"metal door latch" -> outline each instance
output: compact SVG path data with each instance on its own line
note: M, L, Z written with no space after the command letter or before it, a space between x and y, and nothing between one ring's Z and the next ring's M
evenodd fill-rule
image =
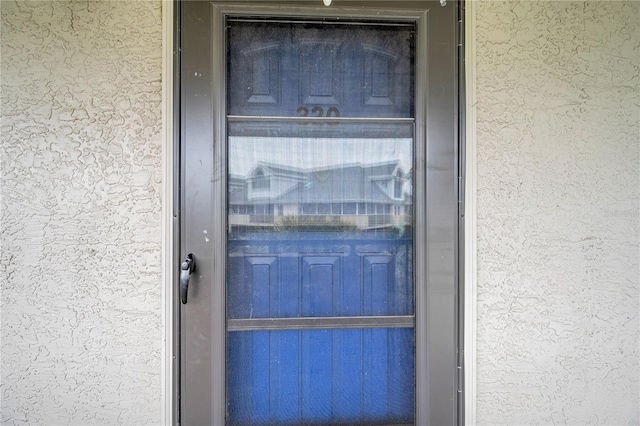
M195 269L196 264L194 259L193 254L189 253L184 260L181 265L180 280L180 294L181 304L187 304L187 298L189 282L191 274Z

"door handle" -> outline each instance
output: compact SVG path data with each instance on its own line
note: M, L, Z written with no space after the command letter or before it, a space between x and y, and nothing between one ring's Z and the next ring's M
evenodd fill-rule
M189 282L191 274L195 269L195 259L191 253L186 256L185 260L181 263L180 282L180 297L182 305L187 303L187 298Z

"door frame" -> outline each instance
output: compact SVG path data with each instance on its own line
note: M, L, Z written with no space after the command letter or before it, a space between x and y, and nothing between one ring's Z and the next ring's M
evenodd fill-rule
M161 425L179 425L179 391L180 387L179 374L180 368L179 359L180 355L179 334L179 300L177 288L179 268L179 194L178 187L179 151L180 100L179 81L180 61L179 52L179 0L162 0L162 121L163 125L162 138L162 218L161 222L162 294L161 355Z
M178 267L180 260L180 189L179 182L180 154L180 56L178 47L180 43L180 2L171 2L164 0L163 5L163 149L163 230L162 237L163 277L163 345L162 358L163 424L179 424L179 403L180 373L179 304L177 295ZM458 301L457 324L457 342L460 356L457 364L460 371L464 360L466 374L458 376L458 422L475 420L475 377L473 373L475 361L474 339L475 320L475 301L475 272L473 260L475 256L475 241L472 237L475 202L473 187L475 180L465 185L473 191L464 191L464 175L466 170L473 179L475 150L473 129L466 128L464 119L473 117L472 107L465 100L465 81L473 83L467 71L472 64L472 51L464 49L463 40L465 31L464 12L464 3L461 3L458 40L460 46L457 107L460 113L457 118L459 129L457 136L458 179L457 186L459 209L456 244ZM473 29L473 19L466 19L466 34ZM316 14L325 16L330 9L318 7ZM427 97L416 96L416 120L419 113L419 100ZM463 261L465 252L472 257L470 266ZM243 5L232 9L231 13L246 10L247 6ZM465 16L473 18L469 1ZM416 309L416 330L420 321L427 321L418 317L419 309ZM220 133L218 137L225 137L224 127L218 126ZM464 160L467 154L473 154L469 163ZM419 133L421 129L417 125L416 140L420 140ZM467 145L471 142L473 146L465 148L465 137ZM416 73L416 85L421 84ZM462 332L465 323L468 333ZM420 238L416 231L416 245ZM265 13L273 12L267 8ZM224 400L224 388L221 396Z

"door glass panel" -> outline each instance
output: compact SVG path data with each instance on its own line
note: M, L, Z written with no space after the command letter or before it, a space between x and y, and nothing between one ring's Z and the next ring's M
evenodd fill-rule
M413 422L415 406L413 179L414 150L412 26L247 22L229 21L228 26L228 68L227 168L228 178L227 233L227 411L229 424L396 424Z
M343 133L345 137L306 137L297 129L298 137L238 136L251 123L239 122L229 124L228 303L228 318L303 317L327 316L414 315L412 204L412 124L390 125L380 131L381 137L357 137L368 124L348 125L338 124L334 130ZM262 123L266 134L278 124Z

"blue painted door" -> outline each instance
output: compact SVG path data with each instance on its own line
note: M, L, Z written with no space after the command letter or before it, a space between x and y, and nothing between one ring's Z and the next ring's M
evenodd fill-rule
M228 411L230 424L400 424L412 422L414 409L414 331L412 327L388 328L382 320L375 328L342 328L320 329L307 328L285 329L290 324L283 321L281 330L230 331L228 335ZM274 236L267 233L250 233L229 241L229 283L228 315L231 320L240 318L267 319L368 316L410 315L413 311L411 277L412 239L393 235L360 235L356 237L332 231L324 233L304 232Z
M240 20L227 21L227 149L228 155L226 313L227 320L226 379L227 422L232 425L307 424L407 424L415 422L415 345L413 249L413 47L414 27L405 25L279 22Z

